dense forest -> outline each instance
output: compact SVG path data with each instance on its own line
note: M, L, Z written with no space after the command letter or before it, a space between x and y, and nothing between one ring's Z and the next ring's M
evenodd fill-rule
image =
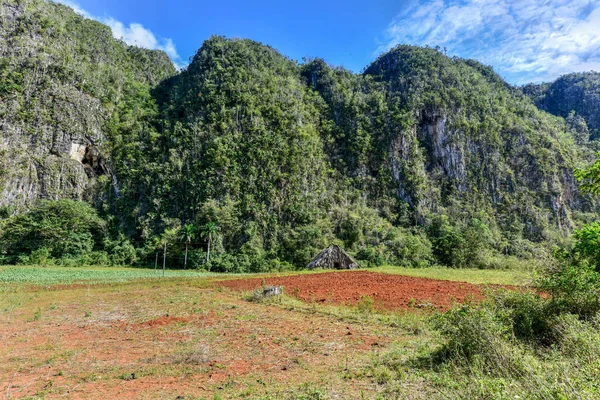
M1 263L153 264L156 252L168 245L171 265L232 272L279 270L304 267L317 252L332 243L341 245L366 266L387 264L413 266L439 264L457 267L503 268L521 260L540 259L555 246L568 246L572 231L597 219L598 205L594 195L581 193L574 171L594 162L600 126L598 73L568 75L551 84L512 87L489 67L472 60L448 57L436 49L401 45L380 56L360 74L330 65L318 58L297 62L258 42L214 36L204 42L186 69L177 72L165 53L135 48L113 38L108 27L78 15L66 6L40 0L0 0L0 259Z
M552 83L524 85L523 92L530 97L539 108L552 114L565 118L576 134L576 140L584 142L590 139L600 139L600 73L596 72L576 73L564 75Z

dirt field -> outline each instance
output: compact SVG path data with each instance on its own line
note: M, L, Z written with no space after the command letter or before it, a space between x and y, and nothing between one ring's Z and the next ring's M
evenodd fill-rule
M325 397L301 397L315 390L327 391L329 398L360 398L360 393L374 393L376 387L368 381L345 377L369 364L374 350L383 349L393 340L403 340L394 327L342 320L337 316L244 301L239 293L214 287L209 281L118 285L83 288L55 288L0 293L0 398L139 399L185 399L250 398L254 399L319 398Z
M337 272L281 277L275 277L231 280L219 282L220 285L239 291L250 291L258 288L263 284L284 286L285 293L306 301L323 303L328 302L335 304L356 305L363 296L369 296L374 302L374 307L392 310L416 308L435 308L439 310L446 310L455 302L463 302L469 298L476 299L482 299L481 286L460 282L443 281L424 278L419 278L362 271L342 271Z
M480 285L360 271L249 279L220 280L209 277L156 280L143 282L41 286L20 285L0 287L0 398L143 399L380 399L380 382L385 381L388 373L372 369L374 361L394 347L403 349L406 358L437 344L427 332L427 313L415 312L418 308L445 309L454 301L463 301L470 296L481 299ZM305 301L282 297L265 302L248 302L240 292L253 290L264 284L284 285L286 293ZM409 374L399 384L407 394L405 398L424 399L436 393L424 384L419 374ZM344 307L366 301L362 296L367 296L374 301L368 308ZM389 309L383 314L373 313L373 308Z

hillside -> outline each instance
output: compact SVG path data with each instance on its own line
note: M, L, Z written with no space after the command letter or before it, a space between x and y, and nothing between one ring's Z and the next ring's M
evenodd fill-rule
M0 5L0 126L1 135L0 150L0 206L9 206L18 210L40 198L50 199L67 198L93 200L95 193L92 187L96 177L113 175L109 152L104 147L111 138L109 124L131 91L146 92L153 86L176 71L166 54L128 46L114 39L109 28L97 22L81 17L65 6L39 0L1 0Z
M523 87L524 93L530 97L539 108L550 113L567 119L574 128L582 140L595 139L600 138L600 72L588 72L586 73L575 73L562 76L552 83L538 84L540 85L531 84Z
M471 60L450 58L433 49L400 45L377 59L360 75L332 66L317 58L300 65L265 45L250 40L213 37L204 42L187 69L177 74L164 53L133 48L113 39L107 26L80 17L64 6L33 0L1 1L3 49L0 124L3 150L0 205L7 205L4 240L19 241L5 232L20 232L15 213L33 205L36 199L85 199L96 207L108 223L107 238L121 244L104 247L99 239L93 248L100 252L135 243L140 257L152 252L158 240L173 243L175 253L183 253L179 232L185 224L198 228L215 221L217 225L210 268L219 271L259 271L304 266L316 252L333 242L342 245L366 265L394 264L416 266L438 263L455 266L502 267L505 256L535 257L544 245L562 243L573 228L596 214L597 204L580 194L572 170L593 161L594 153L565 120L538 110L529 98L503 81L492 69ZM203 265L204 246L193 250L189 261L195 266Z

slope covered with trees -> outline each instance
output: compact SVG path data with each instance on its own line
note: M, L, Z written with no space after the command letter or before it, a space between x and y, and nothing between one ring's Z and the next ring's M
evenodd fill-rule
M580 136L581 140L596 139L600 137L600 72L589 72L585 73L575 73L562 76L552 83L524 85L523 90L535 103L540 109L567 119Z
M41 198L51 199L68 198L93 200L97 193L93 188L96 177L103 175L114 180L113 166L107 160L111 158L111 146L118 138L110 137L114 132L115 119L121 125L117 130L127 128L124 114L132 112L131 103L144 101L144 96L148 97L150 87L175 73L175 69L165 53L128 46L114 39L109 28L101 23L84 18L66 6L39 0L1 0L0 5L0 130L0 205L20 210Z
M386 263L417 266L438 263L454 266L502 267L508 257L533 257L549 245L563 242L574 227L596 215L596 202L580 193L572 171L594 160L589 142L580 141L570 122L538 110L528 97L506 83L488 67L471 60L449 58L434 49L400 45L376 60L359 75L316 59L299 64L279 54L274 48L249 40L212 37L202 45L186 70L176 73L165 54L129 47L113 39L108 28L78 16L66 7L35 0L1 0L2 35L13 43L27 43L28 47L13 45L3 48L0 116L2 126L1 203L20 206L4 210L0 229L6 260L12 262L37 249L11 247L22 221L31 221L52 207L32 206L36 199L86 199L106 222L102 240L86 245L98 260L102 252L126 254L115 259L141 262L165 244L189 266L224 271L258 271L304 266L319 251L331 243L340 244L368 266ZM61 258L53 244L38 237L38 246ZM87 209L68 206L74 210L90 215ZM65 224L77 214L64 215Z

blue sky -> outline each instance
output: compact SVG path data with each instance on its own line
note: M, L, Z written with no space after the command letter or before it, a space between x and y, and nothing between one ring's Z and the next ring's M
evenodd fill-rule
M114 36L141 47L166 50L177 66L184 67L206 38L214 34L252 39L270 45L292 59L300 60L304 57L322 57L329 63L359 72L384 51L400 43L446 47L449 55L476 59L491 66L510 83L519 84L552 80L565 73L592 70L600 71L600 0L385 0L368 2L352 0L340 1L322 1L308 0L293 2L269 0L251 1L230 0L221 2L184 0L159 1L97 0L57 0L87 17L102 21L112 28Z

